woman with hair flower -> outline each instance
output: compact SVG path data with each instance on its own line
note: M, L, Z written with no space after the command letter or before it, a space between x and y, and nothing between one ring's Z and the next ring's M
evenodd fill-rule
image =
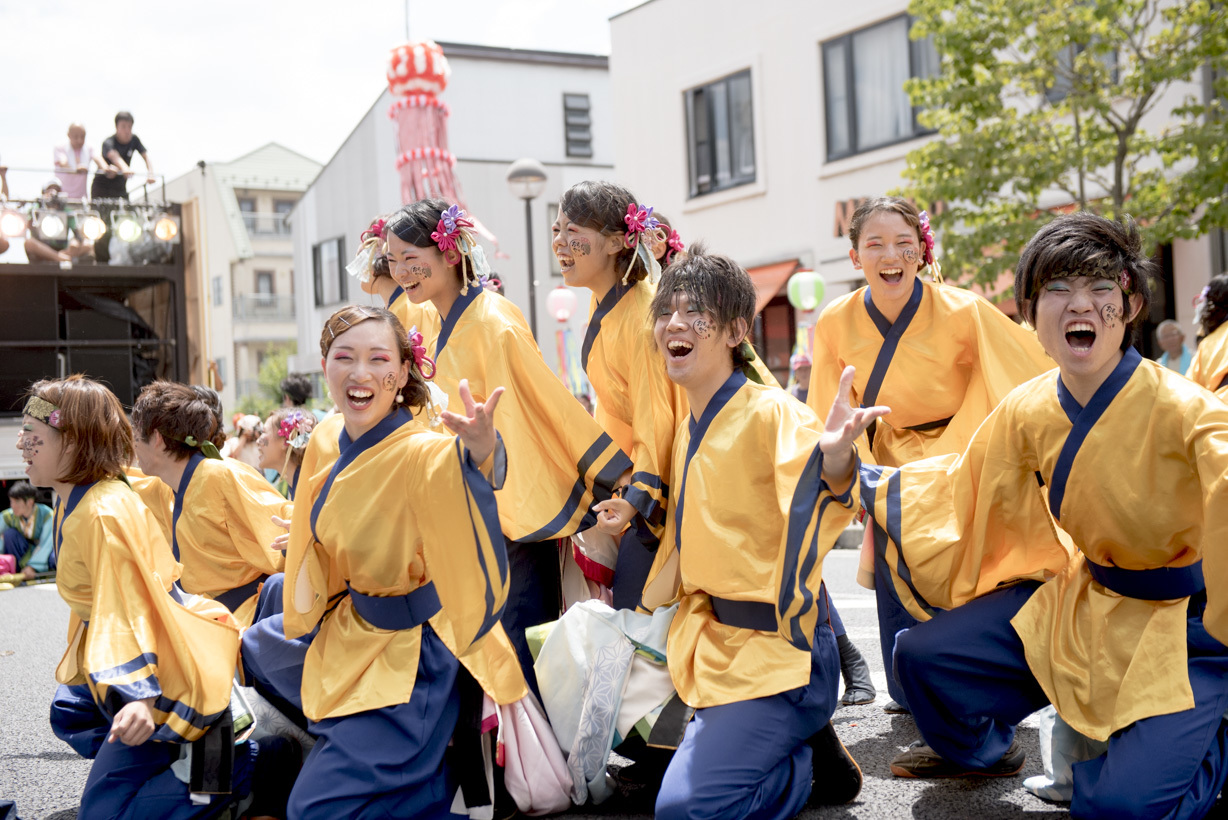
M440 200L424 200L405 206L389 217L384 229L390 272L414 304L432 303L443 319L439 335L433 346L422 340L437 369L435 380L453 406L461 402L460 385L466 378L475 399L482 400L497 386L508 387L498 426L508 452L507 479L498 493L501 527L507 539L511 584L503 621L530 685L537 690L532 657L523 633L526 628L556 619L560 613L558 553L552 541L594 525L593 503L610 498L619 477L631 466L626 456L576 400L545 363L523 316L512 302L485 290L479 282L488 273L484 254L472 230L472 222L460 208Z
M263 431L257 442L260 454L259 469L276 471L279 479L278 489L288 500L293 501L299 472L305 450L316 421L313 413L297 408L280 408L266 419Z
M416 304L409 300L403 288L391 277L386 250L386 228L388 216L376 218L360 236L360 245L355 257L347 266L347 271L359 281L361 289L366 293L380 298L387 309L395 315L405 328L418 328L430 346L434 344L440 332L441 317L431 302Z
M827 305L816 324L808 402L818 413L826 413L836 396L841 374L849 364L857 368L851 398L855 406L889 405L891 416L872 425L859 445L862 459L885 466L897 466L930 456L962 451L979 425L1012 388L1053 367L1033 333L1015 324L997 308L969 291L942 282L928 215L901 197L877 197L856 208L849 227L852 266L864 273L868 285ZM897 633L933 616L935 608L916 592L913 575L930 570L914 565L911 576L899 560L898 531L877 521L867 528L858 580L876 590L881 648L891 701L884 709L904 713L909 707L893 673L892 655ZM933 281L920 278L927 272Z
M1215 393L1228 402L1228 274L1221 274L1212 278L1199 296L1196 320L1199 327L1197 336L1198 346L1187 374L1189 378Z

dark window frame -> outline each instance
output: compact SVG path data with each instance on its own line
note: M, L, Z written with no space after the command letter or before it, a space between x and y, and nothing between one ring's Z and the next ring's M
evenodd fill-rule
M573 157L591 159L594 155L592 145L592 123L590 94L564 91L563 96L565 149L567 157Z
M891 17L831 39L821 42L820 64L823 71L823 113L825 129L826 161L830 162L913 140L937 132L932 129L925 128L918 123L919 107L912 106L911 132L906 135L870 145L858 146L854 39L860 34L881 27L896 24L901 19L907 20L906 35L909 51L909 78L917 78L921 64L923 41L917 41L907 36L914 18L906 13ZM844 116L848 126L848 149L832 151L833 120L828 106L830 74L827 65L827 51L837 46L843 47L845 81L844 96Z
M755 95L751 68L747 67L704 84L683 91L684 118L688 155L688 198L694 198L755 183L758 177L758 161L755 136ZM735 163L734 115L729 100L731 83L745 78L750 115L749 120L750 159L752 164L749 174L739 173ZM728 180L723 182L718 179L720 160L715 149L718 137L714 133L714 91L722 86L725 99L728 155L725 159L730 172ZM703 137L699 136L700 112L702 112Z
M315 307L324 307L328 305L344 303L348 299L347 274L343 260L345 259L345 243L344 236L336 236L319 242L312 246L312 258L314 297ZM338 275L338 299L334 302L325 302L324 273L321 268L321 251L324 246L331 243L337 243Z

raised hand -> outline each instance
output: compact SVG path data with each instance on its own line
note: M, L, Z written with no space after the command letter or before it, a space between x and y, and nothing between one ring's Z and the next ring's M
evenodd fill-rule
M596 526L599 531L612 536L618 536L632 520L636 512L634 507L628 502L621 498L612 498L600 502L592 507L598 514Z
M467 379L462 379L459 386L459 391L465 410L465 415L444 411L441 415L442 420L449 430L457 434L470 453L476 464L482 464L494 451L497 441L494 423L494 413L501 396L505 390L502 386L494 389L484 403L479 404L474 401Z
M875 406L867 408L855 408L850 405L851 388L855 373L854 366L847 366L841 375L837 393L826 421L824 431L820 438L819 446L823 453L823 477L833 486L846 484L850 480L853 463L853 443L874 421L888 414L891 408L884 406Z

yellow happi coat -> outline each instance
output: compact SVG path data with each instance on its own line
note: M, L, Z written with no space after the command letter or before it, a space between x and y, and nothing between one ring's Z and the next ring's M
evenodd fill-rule
M507 593L508 577L506 555L492 488L469 458L458 438L436 434L411 421L408 411L398 410L353 443L339 424L327 419L311 437L299 476L299 509L291 528L284 588L284 622L287 638L301 637L320 625L305 658L302 693L304 714L315 721L408 702L415 683L422 628L387 630L368 625L355 611L347 588L372 596L402 596L433 582L442 608L429 622L452 651L462 656L497 624ZM330 447L337 447L341 459L328 461ZM329 446L325 440L335 431L340 441Z
M521 312L513 303L500 295L473 286L452 305L431 355L437 367L435 382L448 395L450 409L463 413L459 390L460 380L467 379L475 401L483 402L497 386L506 388L494 418L507 452L507 480L497 494L503 531L512 540L534 542L571 535L597 523L591 507L597 502L610 498L620 476L632 466L627 457L545 363Z
M687 412L685 392L669 379L653 335L653 318L648 314L656 287L644 279L630 285L617 284L599 301L594 297L587 331L582 350L582 363L596 395L595 417L622 451L630 456L633 467L629 488L624 495L660 542L667 530L673 444L677 425Z
M55 527L58 591L70 609L67 649L57 668L56 681L70 686L87 683L100 709L111 719L123 704L154 696L155 741L183 742L199 738L228 705L239 650L239 627L229 612L218 603L197 598L189 609L176 600L180 595L173 585L180 571L153 513L131 488L119 479L106 479L91 485L80 485L57 503Z
M195 453L189 459L175 497L172 545L174 556L184 565L180 583L185 592L214 598L251 584L250 594L239 594L231 602L236 618L245 627L251 624L258 596L256 583L263 577L283 570L285 556L271 545L285 531L272 522L272 515L289 520L294 507L256 469L235 459L213 459Z
M659 550L645 593L645 606L659 604L648 596L672 562L680 569L679 607L669 630L667 657L671 678L683 702L701 708L772 695L808 684L811 674L811 650L818 616L822 560L857 510L856 484L842 495L835 495L821 478L821 455L817 445L824 425L813 412L780 389L756 384L737 371L715 394L698 421L689 415L680 429L674 452L671 523L677 536ZM769 605L775 609L778 630L770 632L722 624L714 615L710 596Z
M866 505L902 547L901 570L910 576L920 597L937 607L955 607L1013 578L1048 579L1011 621L1023 642L1029 667L1063 719L1079 732L1100 740L1142 718L1185 710L1194 706L1187 671L1187 598L1153 601L1122 596L1092 579L1086 562L1132 570L1188 566L1202 559L1208 599L1204 625L1219 641L1228 643L1228 563L1222 537L1228 530L1228 407L1200 387L1131 350L1086 407L1081 409L1051 371L1013 391L976 433L965 454L926 459L895 470L863 466L861 494Z
M1222 399L1228 401L1228 322L1227 321L1202 340L1194 354L1187 377L1215 393Z
M527 683L513 647L502 624L497 622L489 632L478 638L467 651L461 652L451 629L444 624L446 611L431 620L433 627L447 646L488 695L498 704L507 705L521 699L528 693ZM312 433L313 451L312 468L315 473L324 475L319 481L325 481L329 471L340 456L340 436L344 426L344 417L339 413L328 417L319 423ZM404 472L399 472L385 476L385 480L395 483L404 480ZM299 476L300 480L308 474L300 468ZM300 507L304 514L308 514L308 507Z
M175 493L163 480L144 474L139 468L129 466L124 470L127 481L153 513L168 544L173 536L173 520Z
M441 325L441 318L433 304L428 301L418 306L411 301L399 285L388 300L388 310L396 316L408 332L416 328L423 335L424 345L428 350L432 350L437 341Z

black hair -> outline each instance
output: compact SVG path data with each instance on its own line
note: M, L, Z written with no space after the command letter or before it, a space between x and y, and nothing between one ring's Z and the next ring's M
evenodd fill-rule
M420 200L402 207L387 218L384 230L385 242L390 232L411 245L421 248L439 248L431 234L437 230L444 211L450 207L451 203L439 198ZM466 274L463 256L461 261L451 266L464 284ZM476 281L476 274L470 265L470 278L468 284L473 285Z
M213 388L203 385L190 385L193 391L210 409L213 413L216 425L216 432L210 440L219 449L224 445L226 440L225 425L220 394Z
M1025 246L1015 271L1014 287L1016 304L1021 316L1034 326L1036 300L1042 287L1051 279L1065 276L1088 275L1120 282L1123 273L1130 287L1123 289L1123 317L1130 317L1129 294L1138 294L1143 302L1138 313L1128 324L1120 346L1123 351L1132 345L1148 314L1152 297L1149 279L1157 273L1156 264L1142 252L1142 237L1134 221L1126 214L1120 222L1084 211L1059 216L1039 230Z
M624 220L631 203L643 206L628 189L614 183L589 180L572 185L562 196L559 205L560 212L565 213L570 221L598 232L605 236L624 236L628 227ZM616 256L615 265L621 276L626 273L626 279L630 284L646 278L649 272L636 254L635 248L623 247Z
M115 116L114 120L116 127L121 121L125 121L134 124L134 117L129 111L121 110Z
M1206 297L1200 313L1199 331L1196 338L1199 342L1222 325L1228 317L1228 273L1222 273L1212 278L1207 286Z
M920 213L915 204L906 198L893 196L881 196L866 200L857 207L849 222L848 235L853 247L857 248L864 222L873 214L882 212L898 214L917 234L918 240L924 249L924 240L921 233L920 220Z
M22 480L10 485L6 494L10 500L29 500L37 498L37 492L30 482Z
M685 293L692 308L712 315L718 329L727 329L738 319L745 321L748 334L753 324L756 309L756 293L748 273L736 262L727 256L708 253L704 243L697 242L688 246L685 256L669 265L662 275L650 307L650 315L654 322L656 317L672 311L676 293ZM751 363L740 343L732 350L734 368L741 368Z
M311 397L312 393L312 384L309 378L304 373L291 373L280 382L280 390L285 398L289 399L292 404L297 407L304 406Z

